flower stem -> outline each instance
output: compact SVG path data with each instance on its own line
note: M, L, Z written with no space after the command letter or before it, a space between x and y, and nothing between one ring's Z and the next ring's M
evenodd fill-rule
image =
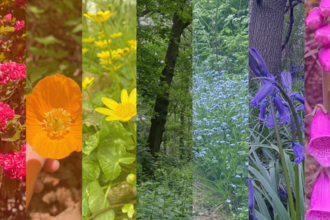
M112 54L110 45L109 40L108 33L107 35L106 29L104 23L105 22L102 22L102 26L106 37L108 49L109 50L110 60L109 64L111 71L112 75L113 74L115 82L119 90L121 90L118 80L118 79L113 66Z
M285 159L284 153L281 142L280 135L278 128L274 110L274 108L272 100L270 100L271 111L274 123L274 128L276 133L277 143L279 149L281 161L285 178L286 187L288 196L290 211L291 215L291 219L296 219L295 216L295 212L292 194L291 190L291 186L288 174L288 171Z
M92 54L89 61L88 68L90 67L91 61L93 58L95 49L95 45L93 48Z
M127 57L126 55L125 57L126 59L130 68L131 72L134 82L135 84L136 82L136 80L135 75L132 68L128 58Z
M136 132L132 121L130 120L129 119L128 124L130 128L131 132L132 133L135 144L137 143L136 138Z
M300 192L299 186L300 182L299 181L299 164L298 164L294 167L295 175L295 186L296 190L295 188L296 194L295 192L296 202L296 220L300 220L300 194L299 190Z
M86 90L87 93L89 97L91 104L93 108L94 111L95 108L92 101L90 94L88 90Z

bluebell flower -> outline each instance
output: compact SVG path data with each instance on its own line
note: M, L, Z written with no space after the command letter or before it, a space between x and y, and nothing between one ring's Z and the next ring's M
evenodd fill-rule
M294 164L299 164L304 160L305 156L305 148L301 145L298 143L293 142L292 145L293 145L293 149L295 156L296 154L296 159L294 160Z
M269 128L274 128L274 123L272 115L271 111L270 113L269 111L268 122L265 126Z
M279 187L279 191L278 192L280 196L287 199L288 198L287 191L285 184L279 184L278 187Z
M282 84L284 87L287 93L290 94L292 89L292 80L291 73L288 71L284 70L281 74L281 78Z
M262 86L260 90L259 90L255 96L250 102L253 108L257 106L258 106L259 103L271 93L272 93L275 87L274 83L270 82Z
M280 97L275 95L273 98L273 101L275 106L279 113L279 118L282 119L281 123L286 123L290 122L290 116L288 110L289 109L284 106Z
M259 118L257 119L261 120L265 120L266 118L265 114L266 110L267 104L269 101L267 100L265 100L261 102L260 107L260 109Z
M297 115L297 116L301 130L302 131L304 131L304 126L305 128L303 121L302 123L299 115ZM295 132L297 129L297 127L296 124L294 119ZM288 128L289 131L292 131L292 129L290 125Z
M254 47L250 47L249 50L249 65L250 67L253 71L258 77L266 77L270 74L269 73L268 69L263 59L256 49Z
M305 104L305 100L303 96L302 97L299 93L295 93L294 95L295 99L302 103L303 104Z

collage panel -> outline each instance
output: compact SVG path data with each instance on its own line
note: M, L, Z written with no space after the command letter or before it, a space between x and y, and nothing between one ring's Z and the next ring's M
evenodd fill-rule
M304 95L305 91L304 82L304 58L305 40L303 36L305 27L304 20L304 1L281 0L277 1L261 0L259 1L250 1L249 46L249 95L250 99L249 130L249 219L304 219L304 151L305 108Z
M82 84L83 94L82 107L83 129L82 186L82 219L108 220L121 219L136 219L136 145L137 141L136 128L136 97L137 93L136 88L136 0L120 1L116 0L98 1L92 1L84 0L83 5L82 27L83 31L83 52L83 80Z
M325 219L330 218L330 208L329 204L330 190L329 156L330 132L330 117L329 113L330 109L330 70L329 66L330 58L329 47L330 43L329 38L329 29L330 5L328 1L320 0L313 1L307 0L305 4L305 92L306 90L305 103L306 127L305 134L306 150L305 154L306 158L305 167L305 216L306 220L319 219Z
M27 105L26 140L27 155L26 164L27 169L26 202L27 208L26 219L81 219L82 155L82 129L81 56L81 39L82 29L81 25L82 5L80 0L64 1L57 0L51 1L42 1L32 0L27 2L27 56L26 101Z
M137 5L137 32L138 48L137 52L138 72L137 88L138 92L138 115L137 120L138 124L137 165L137 194L138 200L137 219L145 219L154 220L158 219L187 220L192 219L192 139L192 69L192 2L184 0L173 1L169 0L162 1L152 0L138 0Z
M218 0L216 1L194 1L193 20L193 28L194 32L193 39L193 139L194 171L194 219L248 219L248 169L248 119L249 109L247 100L248 92L248 1L234 0L226 1Z
M25 41L26 33L25 23L26 5L24 0L6 0L0 2L0 219L16 220L17 219L25 219L26 207L26 197L25 193L26 181L26 145L25 141L26 131L26 106L25 95L26 73L26 67L25 63L26 57Z

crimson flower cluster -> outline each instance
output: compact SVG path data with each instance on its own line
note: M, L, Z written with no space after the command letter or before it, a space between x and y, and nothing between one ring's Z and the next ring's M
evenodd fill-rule
M5 129L5 127L9 120L14 118L15 116L14 110L13 110L9 107L10 106L1 102L0 103L0 129L3 130Z
M21 150L19 154L15 151L8 154L0 154L0 166L2 166L3 171L9 178L14 179L18 179L22 182L26 182L26 145L25 143L21 146Z
M11 80L9 79L16 80L20 78L25 79L26 77L26 68L25 64L21 64L13 62L6 63L6 62L2 64L0 64L0 84L4 85L8 83Z
M26 0L15 0L15 4L19 7L24 6L26 4Z

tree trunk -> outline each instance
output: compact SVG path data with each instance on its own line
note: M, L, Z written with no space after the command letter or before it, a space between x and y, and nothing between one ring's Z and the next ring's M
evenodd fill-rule
M148 143L151 153L154 157L160 151L160 147L167 117L169 102L169 90L174 74L175 67L179 51L180 38L185 28L190 24L190 20L184 23L176 12L173 17L172 36L169 43L165 59L165 66L162 72L162 76L160 80L161 83L165 82L168 86L168 90L166 91L164 95L157 95L154 111L156 115L151 121L151 125L148 139Z
M284 16L285 8L287 0L263 0L257 1L253 0L251 16L251 21L249 25L249 47L255 47L261 55L265 61L270 73L276 75L281 71L281 60L282 44L283 30Z

